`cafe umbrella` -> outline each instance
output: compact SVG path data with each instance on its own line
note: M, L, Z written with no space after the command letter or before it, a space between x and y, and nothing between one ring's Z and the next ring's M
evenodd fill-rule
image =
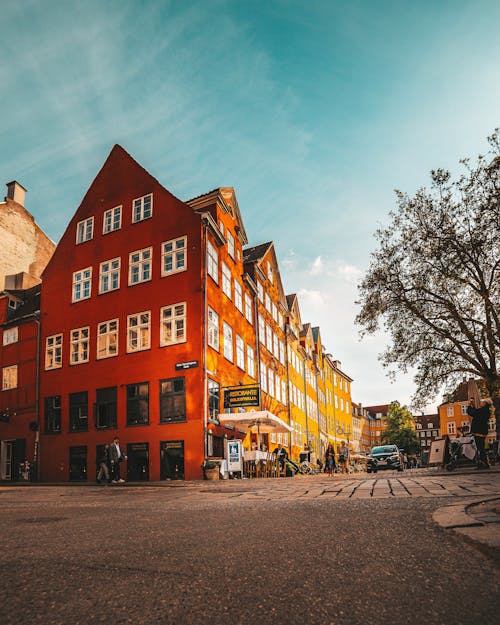
M287 423L269 411L253 411L244 413L223 413L218 415L218 419L221 425L232 425L241 430L248 432L253 432L257 434L257 443L260 447L260 434L267 433L286 433L294 431Z

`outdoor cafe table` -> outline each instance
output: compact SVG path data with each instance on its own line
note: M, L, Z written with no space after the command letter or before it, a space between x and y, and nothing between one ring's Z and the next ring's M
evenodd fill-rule
M277 477L277 462L276 455L268 452L258 450L246 451L243 452L244 466L244 472L249 477Z

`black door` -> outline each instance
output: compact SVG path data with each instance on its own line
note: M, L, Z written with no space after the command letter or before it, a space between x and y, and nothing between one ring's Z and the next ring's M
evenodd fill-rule
M132 443L127 445L127 477L128 481L149 481L149 443Z
M83 481L87 480L87 446L74 446L69 448L69 477L70 481Z
M26 439L17 439L13 442L12 449L12 457L11 480L17 480L22 478L22 467L28 459L26 456Z
M184 441L164 441L160 443L160 478L163 480L169 479L176 480L174 479L183 480L184 478Z

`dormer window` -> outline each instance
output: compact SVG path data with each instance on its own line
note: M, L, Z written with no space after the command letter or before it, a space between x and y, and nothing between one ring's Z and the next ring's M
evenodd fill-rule
M150 218L152 215L152 194L148 194L140 198L134 199L133 204L132 220L134 224L135 223Z
M93 235L94 217L89 218L78 222L76 232L76 244L80 244L87 241L92 239Z

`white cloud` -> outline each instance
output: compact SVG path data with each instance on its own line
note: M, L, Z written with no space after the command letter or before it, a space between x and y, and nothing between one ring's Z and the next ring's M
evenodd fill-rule
M316 257L309 271L310 275L318 275L322 273L323 267L321 256L317 256L319 257Z

